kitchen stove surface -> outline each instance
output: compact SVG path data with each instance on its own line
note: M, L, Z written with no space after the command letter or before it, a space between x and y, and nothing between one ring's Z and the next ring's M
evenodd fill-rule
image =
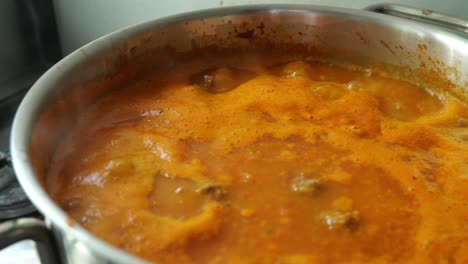
M16 178L13 170L9 153L9 144L10 132L15 112L25 93L25 90L5 99L0 100L0 223L7 220L25 216L41 217L27 197ZM10 246L0 251L0 263L5 264L13 264L24 263L33 264L40 263L35 247L34 241L26 240Z
M11 97L0 101L0 181L0 221L28 215L36 211L36 210L25 194L15 176L9 153L9 140L12 121L17 108L24 95L24 92L20 92Z
M27 215L31 213L36 211L35 207L31 203L22 189L18 181L17 180L12 167L9 155L2 152L0 152L0 220L9 219Z

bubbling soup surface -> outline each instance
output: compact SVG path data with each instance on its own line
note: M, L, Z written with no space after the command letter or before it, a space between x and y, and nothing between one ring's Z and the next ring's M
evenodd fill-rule
M168 70L152 72L125 86L111 92L86 109L58 146L47 173L47 190L71 218L97 236L123 250L147 260L159 263L263 263L280 264L325 263L468 263L468 106L450 96L434 92L375 70L350 66L344 67L295 57L240 54L232 57L202 57L178 63Z

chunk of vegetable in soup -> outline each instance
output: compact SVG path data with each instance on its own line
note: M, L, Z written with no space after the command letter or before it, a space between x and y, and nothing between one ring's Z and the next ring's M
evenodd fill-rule
M130 253L158 263L251 263L292 264L315 263L468 263L468 166L467 105L447 95L441 95L379 72L301 60L287 61L282 57L247 54L229 58L213 57L181 62L165 72L154 72L121 89L117 89L95 103L84 112L65 140L59 145L48 171L48 189L54 198L73 219L100 238Z

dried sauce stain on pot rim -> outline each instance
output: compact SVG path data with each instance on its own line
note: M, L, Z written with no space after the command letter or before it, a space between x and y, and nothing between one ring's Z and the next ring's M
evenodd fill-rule
M326 52L320 49L323 48L323 44L321 47L320 42L311 42L309 43L301 43L297 45L291 45L289 46L293 48L289 49L289 51L297 50L301 50L302 48L302 51L307 50L307 49L313 53L318 57L323 58L327 58L327 55L333 55L333 48L329 48L331 49L327 51ZM213 39L207 38L205 43L206 44L200 43L206 40L200 40L193 42L190 44L191 48L196 47L200 47L200 49L203 49L204 45L208 45L213 44ZM258 44L257 39L257 34L255 33L253 40L242 40L250 43L249 44L249 45L256 44ZM410 75L412 67L408 66L406 72L406 68L404 66L402 71L410 77L415 77ZM304 34L300 35L302 34L289 34L290 36L295 35L299 35L303 36L308 34L307 33L307 30L303 30L302 27L300 30L296 30L297 32L295 33L300 32ZM144 54L143 49L138 49L134 50L134 51L132 55L142 55ZM233 43L229 43L230 39L225 39L227 40L222 40L218 42L224 46L228 45ZM415 54L412 52L412 48L410 48L406 45L405 44L404 50L408 52L409 55ZM122 61L120 61L120 65L125 64L131 63L130 62L126 60L125 56L124 56ZM273 33L273 36L277 31L281 31L282 29L277 27L276 29L272 29L272 27L269 27ZM306 25L308 26L305 26L306 29L310 29L317 28L317 27ZM297 41L297 39L291 38L291 42L286 42L286 44L290 44L295 41ZM319 34L314 34L318 32L308 32L312 35L317 35L317 38L320 38ZM133 67L137 68L141 66L138 62L136 62ZM442 63L440 64L436 63L439 69L443 69ZM273 47L278 47L282 45L276 44L274 44L270 46ZM353 59L353 56L343 56L343 58L349 58ZM325 38L321 38L322 41L323 39L323 43L326 43L327 39ZM180 47L181 46L174 48L174 50L179 51ZM246 46L247 45L240 45L242 50L242 46L245 50ZM87 100L91 100L93 96L89 96L91 97L86 98ZM448 85L443 88L450 89L449 85ZM438 62L437 58L436 57L433 61ZM203 29L200 31L204 31L208 32L208 30ZM375 43L376 42L371 40L373 39L370 39L371 43ZM125 52L125 48L122 48L121 51ZM205 21L210 19L208 18L202 23L206 23L207 22ZM430 74L428 79L433 78ZM78 111L79 108L75 108L77 109L72 111ZM462 91L462 87L460 87L459 91ZM393 68L392 70L395 70L392 66L388 68ZM446 83L451 84L448 80ZM55 118L59 118L60 116L56 116ZM283 50L288 51L288 48ZM110 88L112 88L112 85L109 85ZM156 36L158 34L151 34ZM377 66L378 63L373 64ZM268 29L264 30L268 32ZM263 46L267 48L267 45ZM83 86L82 83L79 85ZM72 90L74 89L68 89L70 90L68 91ZM65 108L60 108L63 109L67 109ZM91 54L94 52L90 52ZM84 85L85 89L86 85ZM439 85L435 85L433 86L437 86ZM282 37L281 35L279 38ZM157 38L153 39L156 40ZM196 50L197 48L193 49ZM443 80L442 82L439 83L443 83ZM63 118L65 115L62 116ZM389 43L392 44L394 43ZM145 67L140 67L143 68ZM76 93L75 96L77 95ZM43 155L46 156L48 155Z

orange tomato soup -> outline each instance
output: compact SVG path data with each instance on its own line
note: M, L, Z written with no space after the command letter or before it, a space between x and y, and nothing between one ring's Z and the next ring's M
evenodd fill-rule
M227 58L200 58L178 63L164 73L156 71L106 95L81 114L78 121L59 145L47 173L47 188L51 195L74 220L97 236L123 250L156 263L251 263L292 264L315 263L468 263L468 106L450 96L434 92L374 70L272 56L239 55Z

